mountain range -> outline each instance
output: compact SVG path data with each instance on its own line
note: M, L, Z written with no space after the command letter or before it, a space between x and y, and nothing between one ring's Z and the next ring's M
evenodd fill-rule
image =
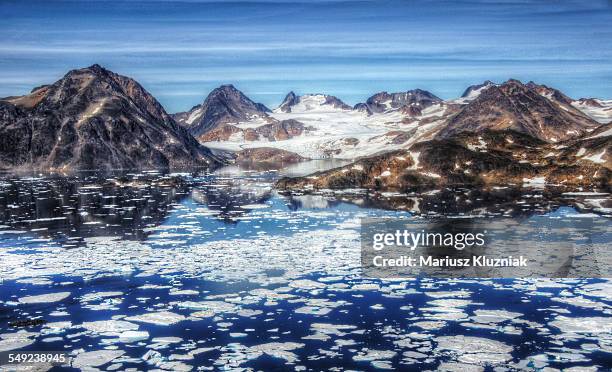
M29 95L0 98L0 168L36 167L54 170L200 166L213 168L222 162L213 153L232 151L241 162L283 158L299 161L310 158L335 157L356 160L353 165L321 173L314 178L283 180L278 185L289 188L377 187L384 188L430 185L513 183L609 184L611 166L612 102L595 98L572 99L556 89L530 82L526 83L511 79L500 84L487 81L467 88L458 99L444 100L425 90L415 89L395 93L379 92L353 107L331 95L289 93L275 110L253 101L232 85L223 85L215 89L198 105L187 111L171 115L136 81L94 65L87 68L70 71L55 83L33 89Z

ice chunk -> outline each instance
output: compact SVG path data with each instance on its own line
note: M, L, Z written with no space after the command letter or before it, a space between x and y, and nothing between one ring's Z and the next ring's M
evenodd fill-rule
M72 364L72 367L79 369L91 369L91 367L98 367L106 364L122 356L126 352L119 350L95 350L97 351L84 352L77 355Z
M0 334L0 352L18 349L28 346L34 343L33 337L37 335L36 333L23 331L20 331L15 333L10 333Z
M149 333L145 331L124 331L126 332L122 332L119 336L119 341L125 343L130 343L145 340L149 338Z
M148 313L140 315L127 317L126 320L136 322L148 323L167 326L177 323L186 319L183 315L177 314L172 312L164 311L158 312Z
M62 301L63 300L70 296L71 292L60 292L56 293L46 294L40 295L26 296L18 299L18 301L23 304L49 303Z
M555 320L549 323L552 326L559 329L565 333L585 333L590 334L605 333L612 333L612 322L610 322L610 318L602 317L577 317L571 318L562 316L558 316Z
M101 321L84 322L81 326L87 330L93 332L105 335L114 335L119 336L122 332L132 330L136 330L140 327L138 325L127 321L121 320L103 320Z

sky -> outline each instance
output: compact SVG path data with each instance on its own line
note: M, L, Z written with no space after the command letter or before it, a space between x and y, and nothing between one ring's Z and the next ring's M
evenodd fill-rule
M231 83L254 100L275 108L288 92L332 94L353 105L380 91L398 92L416 88L426 89L444 99L459 97L467 86L489 80L500 82L513 78L545 84L559 89L572 97L612 98L612 1L535 1L517 0L495 1L478 0L452 1L286 1L265 0L233 2L209 1L0 1L0 97L28 93L33 87L57 81L69 70L97 63L116 72L136 79L159 100L169 112L184 111L201 102L215 86Z

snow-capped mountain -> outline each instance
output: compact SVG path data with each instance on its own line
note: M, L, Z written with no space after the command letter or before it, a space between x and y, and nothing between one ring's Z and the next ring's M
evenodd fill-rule
M269 109L262 104L254 102L232 85L222 85L211 92L206 98L202 104L194 106L191 110L174 114L173 118L193 135L197 138L223 124L232 123L259 121L262 125L267 123Z
M496 84L489 80L486 80L484 83L470 86L464 91L460 98L453 101L453 102L461 104L466 104L470 102L476 98L485 90L492 86L495 86Z
M419 89L415 89L404 92L393 93L381 92L369 97L365 103L358 103L354 108L360 111L363 111L369 114L386 112L395 109L403 109L404 112L416 117L420 111L435 104L442 102L440 98L427 91Z
M276 110L276 111L285 112L291 112L291 107L296 105L298 102L298 96L292 91L290 91L285 97L283 101Z
M296 153L305 158L339 157L352 158L386 150L390 147L402 147L405 141L413 141L424 136L433 136L431 129L441 122L442 118L451 112L443 101L430 93L418 89L412 91L392 94L382 93L373 96L369 101L376 112L351 107L334 96L318 94L297 95L291 91L273 113L268 113L268 123L262 123L258 120L254 120L222 125L216 130L212 130L200 137L206 145L215 148L236 151L246 148L272 147ZM285 123L291 123L292 130L286 139L278 138L283 136ZM269 126L273 126L273 131L280 130L279 135L262 135L262 132L269 133ZM379 108L388 104L386 111Z
M601 125L597 122L595 113L605 118L609 111L608 101L592 99L573 100L558 90L531 82L524 84L515 79L498 85L490 82L468 88L461 99L446 102L446 116L430 130L436 134L433 138L419 134L418 129L401 141L401 146L388 145L386 151L363 157L348 165L304 177L284 178L276 184L280 189L295 190L307 190L346 188L363 188L383 190L437 189L447 187L472 185L481 186L514 186L543 187L548 184L571 187L608 187L612 181L612 123Z
M573 111L567 106L571 105L592 119L603 124L608 123L612 121L612 100L603 100L595 98L582 98L575 100L569 97L560 91L556 89L530 81L524 85L537 92L537 93L554 102L565 110ZM467 104L477 98L482 92L491 87L500 85L488 80L481 84L473 85L467 88L460 98L453 100L447 101L448 103L463 104Z
M612 122L612 100L604 100L593 98L582 98L571 102L572 106L583 112L593 119L603 124Z
M287 94L287 95L279 107L273 112L282 113L294 113L314 111L325 111L331 109L351 110L353 108L336 97L330 95L318 94L309 94L298 96L292 91Z
M516 80L510 80L500 85L490 81L468 87L460 98L444 101L427 91L416 89L398 93L377 93L364 102L351 107L334 96L319 94L298 95L291 91L273 112L266 112L250 119L234 120L207 131L199 137L206 146L234 151L250 148L268 147L293 152L304 158L317 158L332 157L353 159L399 149L405 149L416 143L441 138L449 138L463 132L478 132L486 130L514 130L551 143L563 141L585 135L604 122L610 108L609 101L592 99L573 100L557 90L531 82L524 84Z
M111 169L198 166L213 166L219 163L208 149L201 145L171 118L153 96L134 80L107 70L97 64L89 67L70 71L64 77L52 84L36 88L28 95L0 99L0 168L30 167L61 170L78 169Z

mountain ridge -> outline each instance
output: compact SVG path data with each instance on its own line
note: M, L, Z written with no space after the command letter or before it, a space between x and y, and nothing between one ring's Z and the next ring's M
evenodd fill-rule
M476 97L465 105L457 114L452 117L438 135L444 138L451 137L463 131L476 132L486 129L510 129L529 134L537 138L550 142L556 142L584 134L587 130L596 128L600 124L595 121L571 105L571 100L560 92L547 87L533 83L524 84L517 80L511 79L499 85L493 85L485 89Z

